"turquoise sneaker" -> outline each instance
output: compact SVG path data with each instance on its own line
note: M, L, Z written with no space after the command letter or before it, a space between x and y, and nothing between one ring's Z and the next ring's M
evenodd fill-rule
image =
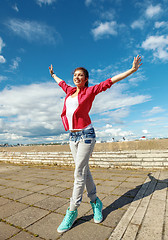
M102 211L103 205L100 199L97 197L96 199L96 203L92 202L90 202L93 210L94 216L94 221L95 223L99 223L102 222L103 218Z
M57 229L57 232L62 233L67 231L71 228L77 217L78 213L77 209L73 211L71 211L70 212L69 207L66 212L66 214L62 222Z

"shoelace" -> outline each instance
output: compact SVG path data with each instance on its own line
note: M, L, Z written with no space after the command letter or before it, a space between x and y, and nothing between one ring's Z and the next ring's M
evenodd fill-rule
M67 214L63 220L63 222L67 222L67 221L71 220L72 217L69 215L68 217Z
M67 213L69 214L66 214L65 218L62 220L65 222L69 221L73 218L73 214Z
M97 206L95 207L100 207L100 203L98 202L97 201L95 205Z

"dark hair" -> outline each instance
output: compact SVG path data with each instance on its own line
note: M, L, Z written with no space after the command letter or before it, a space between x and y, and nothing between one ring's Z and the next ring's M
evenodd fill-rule
M76 68L73 72L74 75L75 71L80 70L82 70L85 76L85 78L89 79L89 74L87 70L88 69L86 69L82 67L77 67L79 68ZM89 81L85 82L85 87L88 87L88 82Z

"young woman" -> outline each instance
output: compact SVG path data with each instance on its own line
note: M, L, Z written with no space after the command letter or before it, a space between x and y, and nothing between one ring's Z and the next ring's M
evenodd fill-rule
M96 95L103 91L105 91L109 88L115 83L127 77L133 73L138 70L141 65L141 58L139 55L135 57L131 68L125 72L108 79L94 86L88 87L88 80L89 76L88 71L84 68L76 68L74 71L73 80L76 87L72 87L66 84L63 80L56 76L53 70L53 66L49 67L50 73L51 75L66 94L63 110L61 115L63 124L66 131L69 130L70 132L70 148L74 159L75 165L74 180L74 184L72 196L70 200L70 205L62 222L58 228L57 231L61 233L66 231L70 229L76 219L78 214L77 210L82 200L83 191L86 185L87 194L90 200L94 215L94 223L100 223L103 219L102 211L103 205L101 201L96 194L96 187L91 174L89 167L89 158L92 153L95 143L95 132L93 127L89 116L89 112L92 106L93 101Z

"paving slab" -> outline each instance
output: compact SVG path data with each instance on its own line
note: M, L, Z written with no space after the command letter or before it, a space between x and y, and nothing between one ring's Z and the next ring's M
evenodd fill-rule
M109 211L113 209L114 210L124 208L122 209L127 209L130 204L133 200L133 198L122 195L121 196L117 195L110 195L108 196L107 196L102 200L104 208L102 209Z
M31 191L34 192L38 192L42 190L46 189L50 186L40 184L36 184L38 185L33 185L35 186L31 187Z
M100 184L100 185L107 186L117 187L117 186L121 185L122 182L111 180L103 180Z
M63 219L72 193L73 181L73 169L68 167L40 166L19 166L0 162L0 240L38 239L49 240L72 239L117 240L152 240L168 240L168 193L167 189L168 183L168 171L160 170L156 171L139 169L135 170L127 169L113 169L95 168L91 169L97 186L97 194L104 204L103 211L104 220L99 224L94 224L93 215L90 202L85 189L81 205L78 210L78 216L77 220L70 231L62 234L57 233L56 229Z
M57 229L63 218L63 216L59 214L54 213L50 213L50 214L46 216L37 222L33 224L29 227L28 226L27 230L34 234L38 235L38 236L43 238L44 239L50 240L53 239L57 239L60 235L57 231Z
M67 189L61 192L57 193L57 196L64 198L70 199L70 197L72 194L73 189L71 188L72 189Z
M21 231L20 230L20 229L14 227L9 225L10 224L3 223L5 222L0 222L0 240L4 240L11 237L15 234Z
M13 202L11 200L1 197L0 198L0 206L1 206L8 203Z
M13 189L10 193L6 194L5 193L5 197L6 197L13 200L17 200L21 198L32 194L32 192L27 190L23 190L14 188Z
M5 188L0 191L0 195L3 196L4 196L10 193L14 193L12 192L17 189L9 187L6 186Z
M112 228L104 226L100 224L95 224L90 222L79 220L80 221L76 221L76 222L70 231L67 232L62 235L59 239L64 240L85 240L83 239L96 240L94 239L98 240L107 239L109 236L112 230Z
M48 198L48 196L43 194L38 193L34 193L32 194L27 196L19 199L18 201L22 203L23 203L27 204L32 205L36 203L45 199L46 198Z
M38 237L27 232L23 231L20 232L14 236L9 239L11 240L40 240L42 239Z
M8 223L13 224L13 225L18 227L25 228L48 214L49 212L45 210L36 208L34 207L29 207L5 219Z
M112 191L112 194L121 196L122 195L129 197L135 197L137 193L139 190L139 188L134 188L130 190L129 186L128 188L124 187L120 187L120 186L116 188Z
M65 190L66 188L61 187L57 186L51 186L53 187L48 187L40 191L40 193L46 194L49 195L55 195Z
M34 183L26 182L22 182L18 181L20 182L12 186L17 188L20 189L27 190L31 190L32 187L36 185Z
M135 176L133 177L129 177L125 180L128 182L132 182L137 184L138 186L139 182L141 185L142 181L145 181L145 177L141 178L143 177L139 177Z
M61 184L64 183L65 184L62 180L54 179L49 181L45 184L48 186L57 186L62 187ZM64 186L63 185L63 187L64 187Z
M102 223L102 225L104 225L112 228L112 230L116 227L118 223L126 211L126 210L122 208L123 209L117 209L110 211L109 212L109 208L108 210L107 208L103 210L103 213L104 219Z
M60 183L58 181L59 187L69 188L72 188L74 184L72 181L70 182L71 181L67 182L64 181Z
M113 190L114 192L115 187L113 185L109 186L105 185L97 185L97 192L99 193L110 194Z
M63 198L51 196L49 197L44 199L34 204L34 206L44 209L51 211L53 211L60 207L66 203L68 202L68 200Z
M17 201L13 201L9 200L11 201L6 204L1 206L0 207L0 218L3 219L4 219L23 210L24 208L25 210L28 206L22 203L16 202Z

